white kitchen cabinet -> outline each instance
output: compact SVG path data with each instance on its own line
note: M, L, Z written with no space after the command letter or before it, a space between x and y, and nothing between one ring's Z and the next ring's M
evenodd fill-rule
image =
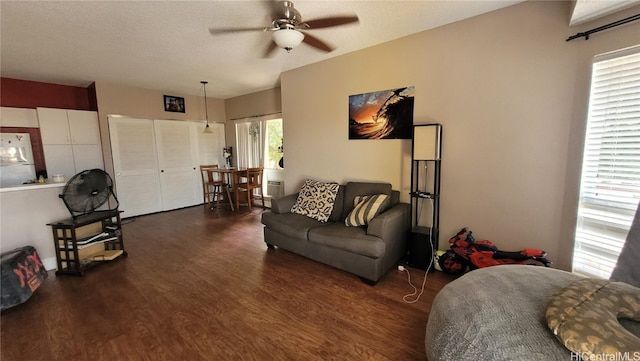
M102 153L102 149L100 145L92 144L80 144L76 145L72 145L73 156L76 174L85 170L94 169L103 169Z
M37 108L38 117L48 175L63 174L67 180L76 174L87 169L104 168L97 112L89 111L43 108Z
M40 126L41 135L43 144L54 144L58 145L67 144L71 145L71 140L68 121L67 110L63 109L41 108L37 108L38 118Z
M218 160L222 159L222 149L224 145L224 124L211 127L215 131L211 134L202 134L203 125L197 122L110 117L109 126L115 177L114 178L116 193L125 217L164 211L191 206L202 203L202 188L199 168L199 164L219 164Z
M80 111L68 110L67 112L69 127L71 138L71 143L75 145L81 144L86 145L93 145L100 144L100 133L97 112L89 111Z
M0 107L0 126L7 127L19 127L38 128L38 124L37 113L35 109L27 108Z
M49 179L53 179L53 174L63 174L65 177L65 181L76 174L75 164L73 161L73 150L71 145L60 145L54 144L46 145L43 145L48 175Z

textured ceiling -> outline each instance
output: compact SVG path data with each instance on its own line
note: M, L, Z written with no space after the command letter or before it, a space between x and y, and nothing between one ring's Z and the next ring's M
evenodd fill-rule
M208 80L207 94L211 97L224 99L278 86L281 72L333 57L515 4L523 0L407 1L321 1L299 0L294 2L304 20L336 15L357 14L360 20L358 24L326 29L310 30L311 34L337 47L328 55L303 44L288 53L279 49L274 57L265 59L261 57L270 41L270 33L261 31L211 35L208 28L245 27L265 27L270 25L270 6L266 1L4 1L0 1L0 74L4 77L79 86L86 86L95 81L164 91L173 94L202 94L201 80Z
M578 25L615 12L640 4L640 0L577 0L572 12L570 24L571 26Z

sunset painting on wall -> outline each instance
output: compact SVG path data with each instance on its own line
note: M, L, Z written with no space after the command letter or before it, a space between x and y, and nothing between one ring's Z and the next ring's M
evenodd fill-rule
M395 89L368 93L349 96L349 139L411 139L412 126L413 122L414 98L414 86Z

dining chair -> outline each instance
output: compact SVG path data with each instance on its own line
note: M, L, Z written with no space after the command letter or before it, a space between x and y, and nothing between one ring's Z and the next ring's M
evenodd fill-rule
M262 203L262 207L265 208L263 189L263 177L264 167L256 167L254 168L248 168L243 171L239 171L238 176L239 182L236 186L236 208L239 208L239 192L246 192L247 196L247 200L249 211L251 209L256 190L259 191Z
M200 165L201 174L203 190L203 200L205 205L211 206L214 202L219 204L224 198L224 191L226 191L230 206L232 211L234 210L227 184L224 181L222 177L218 176L214 170L219 168L217 164L213 164L209 165Z

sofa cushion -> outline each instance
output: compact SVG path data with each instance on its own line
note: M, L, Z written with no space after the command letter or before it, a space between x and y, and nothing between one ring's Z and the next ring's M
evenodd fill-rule
M383 240L377 237L366 234L366 230L361 227L347 227L342 223L334 223L310 229L308 235L309 241L315 243L331 247L374 258L379 258L385 255L385 244Z
M343 206L345 190L346 187L344 185L340 185L334 204L334 208L328 221L335 222L342 222L344 218L342 213L343 211Z
M387 207L390 201L390 196L383 194L375 194L377 195L360 196L356 196L354 201L355 207L347 216L345 220L345 226L364 226L368 224L370 220L380 213L382 213Z
M388 208L390 208L400 203L400 192L396 190L392 190L391 194L390 203Z
M322 222L327 222L333 210L335 201L339 188L339 183L334 183L324 182L307 179L304 183L300 191L296 201L291 210L292 213L306 216Z
M316 227L327 225L327 223L323 223L309 217L292 213L283 213L279 214L271 212L264 212L262 215L262 222L265 226L288 236L300 239L301 242L306 241L308 237L309 230Z
M372 195L377 194L384 194L391 196L392 191L391 184L387 183L365 182L348 182L346 185L342 212L343 216L342 221L351 212L354 207L354 200L356 196Z

